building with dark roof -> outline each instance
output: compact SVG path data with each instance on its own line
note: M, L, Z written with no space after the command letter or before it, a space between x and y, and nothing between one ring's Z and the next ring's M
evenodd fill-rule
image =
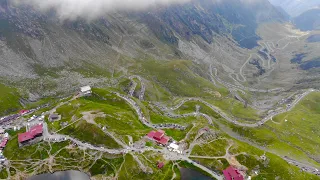
M58 114L50 114L49 117L49 121L52 121L50 122L58 120L60 118Z
M244 177L243 176L238 169L233 168L235 167L229 166L227 169L223 170L223 173L226 180L244 180Z

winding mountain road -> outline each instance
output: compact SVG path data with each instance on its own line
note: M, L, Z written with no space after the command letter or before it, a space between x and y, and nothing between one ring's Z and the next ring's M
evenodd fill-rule
M129 79L130 79L132 83L132 87L131 85L129 92L129 96L133 96L134 91L135 92L137 85L137 84L134 80L134 79L138 79L141 85L141 89L139 93L139 100L142 101L144 100L144 97L146 88L144 83L141 77L136 75L132 75L134 76L130 76Z
M170 112L170 110L175 110L179 108L184 104L189 101L197 101L204 104L215 112L219 114L221 117L234 124L239 126L246 127L252 127L250 128L258 127L262 125L268 121L273 117L280 114L287 112L293 109L298 103L301 100L306 96L312 92L317 91L319 90L310 89L308 90L302 94L300 94L298 98L291 103L286 109L276 110L273 111L259 121L255 123L249 124L251 123L243 123L239 122L225 113L219 108L199 98L189 98L185 99L180 102L175 106L170 108L163 108L168 112Z

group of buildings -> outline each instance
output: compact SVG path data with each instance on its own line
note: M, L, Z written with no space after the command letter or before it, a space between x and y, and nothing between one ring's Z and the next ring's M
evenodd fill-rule
M169 149L168 150L179 153L182 153L182 151L179 146L179 145L172 141L170 137L166 136L164 131L162 130L158 130L156 131L152 131L147 134L147 138L150 140L157 142L160 145L165 146ZM224 170L223 169L223 173L225 180L244 180L245 174L245 173L232 166L231 166ZM164 164L161 162L159 162L157 166L161 169L162 168Z
M182 150L180 149L179 145L168 136L166 136L164 131L162 130L158 130L156 131L152 131L147 134L148 139L154 141L163 146L165 146L167 147L169 151L176 152L182 154Z
M0 118L0 125L3 125L8 124L12 121L18 119L19 117L27 115L35 111L35 109L30 109L32 110L21 110L16 114L11 115Z

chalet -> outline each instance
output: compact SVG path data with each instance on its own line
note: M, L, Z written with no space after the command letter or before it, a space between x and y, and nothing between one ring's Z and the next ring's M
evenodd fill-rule
M29 142L29 141L33 140L38 137L42 136L43 131L43 127L42 124L38 124L40 125L37 125L33 127L28 131L24 133L18 134L18 141L20 144L24 144Z
M243 176L238 169L235 169L235 168L231 166L227 168L228 169L223 170L223 175L224 173L225 180L244 180L244 177Z
M81 95L84 96L90 96L92 93L91 87L89 86L83 86L85 87L81 87L80 92Z
M154 140L160 144L163 145L167 145L170 139L170 137L166 136L165 137L165 132L163 130L159 130L157 131L152 131L147 134L147 137L152 140Z

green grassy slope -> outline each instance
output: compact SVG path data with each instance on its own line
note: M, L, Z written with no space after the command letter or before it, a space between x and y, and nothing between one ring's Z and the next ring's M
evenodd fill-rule
M8 87L2 84L0 84L0 116L3 115L14 112L20 109L21 107L19 100L20 96L16 89Z
M140 62L143 70L140 74L147 77L151 80L166 89L174 95L191 97L195 96L200 97L207 97L212 96L214 91L218 91L221 95L227 95L228 91L224 88L218 88L213 85L210 81L200 76L203 72L198 72L197 66L191 61L176 60L174 61L161 62L150 60L146 60L148 61Z
M320 146L320 131L317 129L320 125L320 103L319 105L320 97L320 93L312 93L303 100L291 111L274 117L272 121L267 122L264 126L257 128L244 128L233 126L233 130L243 136L248 138L253 141L274 151L283 156L288 156L296 159L314 164L320 167L320 157L319 144Z

